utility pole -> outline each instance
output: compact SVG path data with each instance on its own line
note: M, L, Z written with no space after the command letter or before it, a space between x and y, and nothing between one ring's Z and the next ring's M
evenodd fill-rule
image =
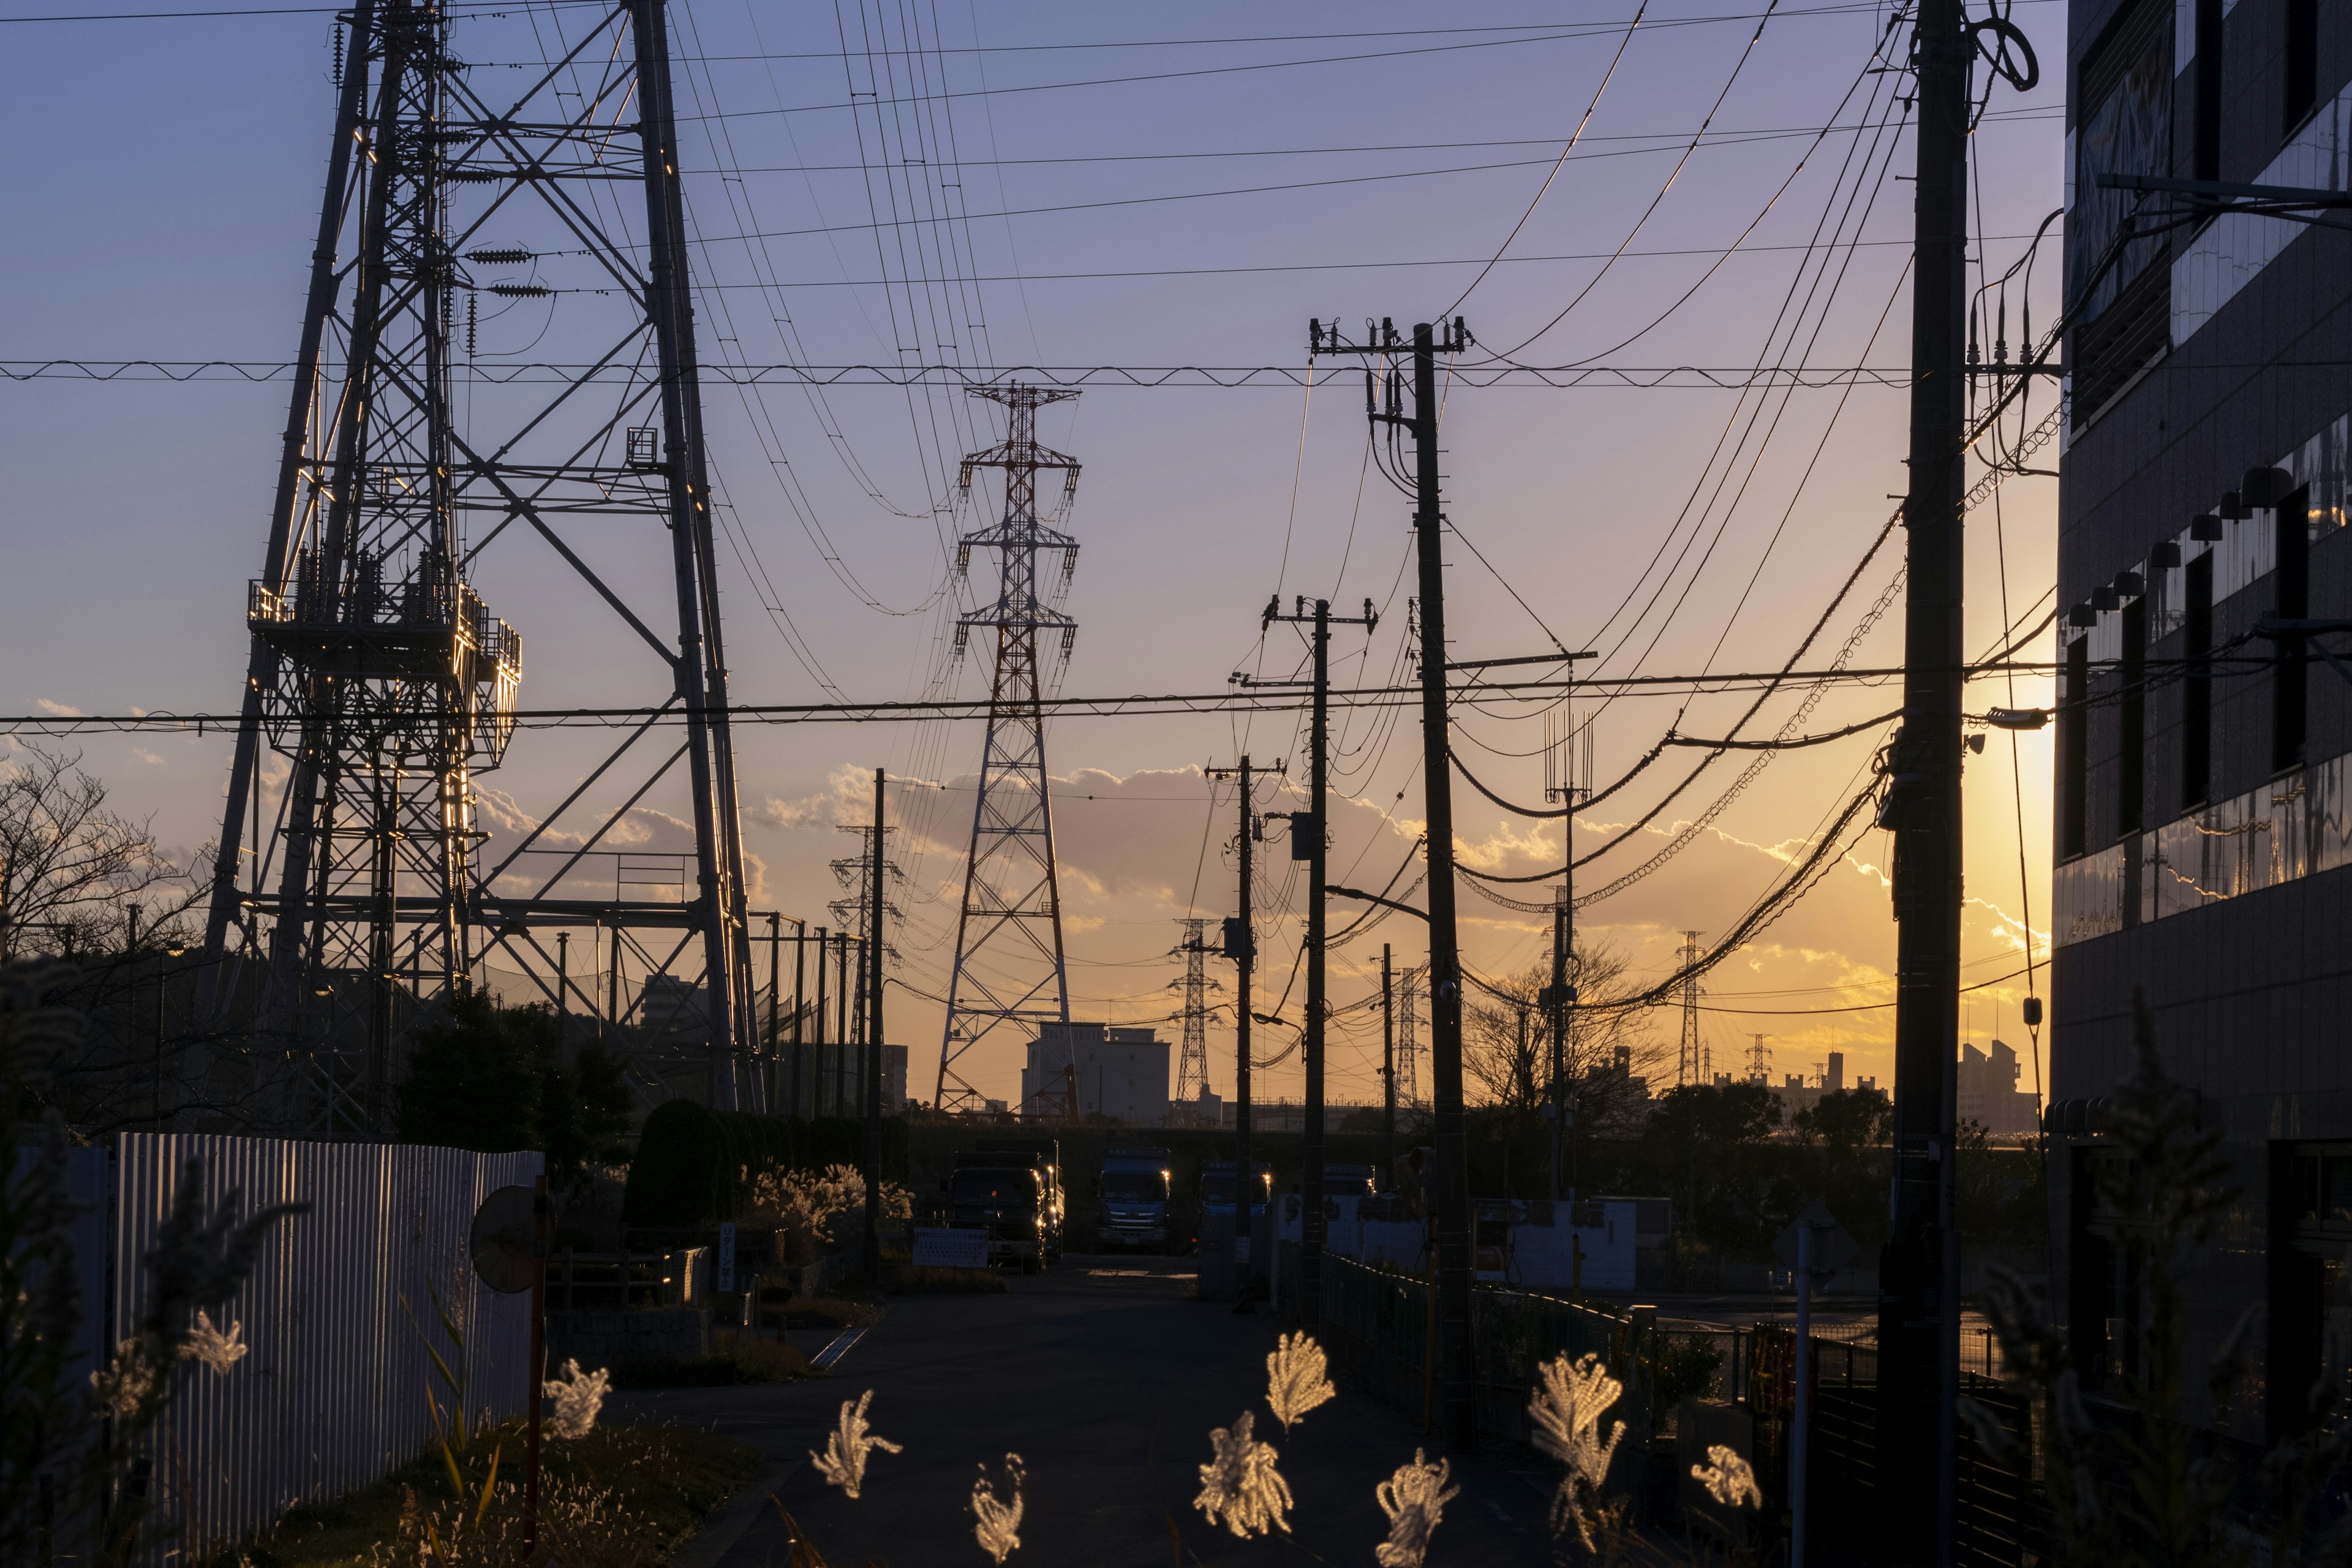
M1383 1113L1382 1125L1382 1163L1380 1188L1383 1193L1393 1189L1396 1152L1395 1143L1397 1096L1395 1073L1392 953L1391 944L1382 943L1381 985Z
M1311 624L1312 699L1309 731L1309 811L1291 817L1295 859L1303 829L1308 870L1304 1051L1306 1080L1302 1125L1301 1229L1298 1284L1301 1317L1309 1326L1319 1322L1321 1255L1324 1242L1323 1120L1327 1001L1326 916L1328 837L1327 831L1328 658L1330 628L1335 623L1328 599L1317 599L1310 613L1299 595L1290 615L1279 611L1278 595L1270 598L1263 617L1265 627L1279 622ZM1337 623L1376 628L1378 617L1367 597L1360 617L1337 617Z
M1459 353L1470 339L1458 316L1441 342L1430 322L1414 325L1408 349L1387 320L1365 345L1346 344L1337 331L1310 321L1310 353L1367 354L1388 365L1409 353L1413 409L1406 415L1396 370L1388 369L1385 408L1375 398L1380 372L1368 372L1368 417L1410 432L1415 455L1415 527L1418 589L1430 965L1432 1109L1436 1178L1436 1352L1442 1387L1443 1436L1448 1453L1471 1454L1477 1448L1476 1385L1471 1320L1471 1240L1464 1121L1461 987L1451 805L1451 775L1435 357L1438 353Z
M795 982L793 1042L787 1103L789 1116L796 1120L803 1115L802 1081L804 1062L806 950L808 937L807 921L796 921L795 960ZM820 963L819 977L822 985L822 967Z
M1896 1568L1955 1562L1959 1271L1952 1184L1961 894L1962 643L1966 205L1973 59L1979 47L1959 0L1920 0L1912 58L1917 108L1912 396L1905 522L1908 536L1903 726L1892 746L1879 825L1894 829L1894 900L1898 927L1891 1227L1881 1258L1878 1432L1915 1435L1881 1451L1879 1539L1885 1561Z
M812 1120L825 1113L823 1089L825 1039L827 1032L829 933L826 928L819 927L815 938L817 945L814 1050L809 1062L808 1090L808 1115Z
M1255 958L1252 842L1257 826L1252 805L1252 761L1244 754L1235 769L1204 768L1209 778L1236 777L1239 788L1238 915L1225 921L1223 947L1237 967L1234 1214L1232 1257L1238 1314L1255 1310L1247 1279L1250 1201L1255 1180L1251 1165L1251 994Z
M871 830L867 873L866 933L867 989L865 1090L865 1236L863 1251L866 1279L871 1283L879 1279L881 1100L884 1020L884 910L885 773L877 768L875 774L874 824Z
M1570 1064L1568 1051L1571 1014L1578 994L1567 977L1573 947L1573 898L1575 855L1573 830L1575 809L1591 791L1592 731L1590 719L1579 726L1571 710L1564 722L1565 734L1547 743L1547 802L1563 806L1563 879L1556 894L1550 983L1543 995L1551 1043L1549 1097L1551 1111L1550 1195L1555 1202L1569 1194L1563 1152L1571 1116L1567 1082Z

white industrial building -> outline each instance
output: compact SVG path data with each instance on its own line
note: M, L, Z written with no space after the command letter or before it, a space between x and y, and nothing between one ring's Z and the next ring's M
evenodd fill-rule
M1161 1127L1170 1114L1171 1047L1150 1027L1114 1026L1100 1023L1047 1023L1030 1045L1021 1077L1021 1110L1024 1116L1079 1119L1098 1114L1129 1125Z

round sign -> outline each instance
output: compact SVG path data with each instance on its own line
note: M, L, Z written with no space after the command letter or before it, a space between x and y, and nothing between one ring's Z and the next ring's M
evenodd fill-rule
M513 1294L530 1289L536 1275L533 1222L534 1192L530 1188L509 1184L494 1190L484 1199L472 1222L469 1241L470 1257L480 1279L496 1292Z

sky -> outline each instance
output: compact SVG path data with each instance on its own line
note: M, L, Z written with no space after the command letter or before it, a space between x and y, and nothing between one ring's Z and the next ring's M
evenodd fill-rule
M681 0L671 8L703 358L719 363L1306 367L1307 322L1464 316L1475 341L1443 385L1450 653L1459 660L1594 649L1588 674L1677 676L1779 669L1822 625L1800 667L1885 668L1900 651L1899 530L1840 596L1904 489L1910 148L1884 5L1674 0L1634 7L1204 5L1166 14L1052 5L872 6ZM282 361L293 353L333 112L331 13L37 22L69 6L0 5L0 93L16 153L0 174L11 310L0 359ZM1321 596L1380 624L1334 634L1335 679L1376 686L1405 671L1410 505L1373 463L1358 383L1094 386L1040 416L1041 437L1084 463L1066 527L1081 542L1066 606L1079 626L1059 690L1079 696L1223 691L1232 675L1297 679L1304 644L1259 616L1269 595ZM8 572L0 576L0 712L233 711L245 658L244 582L259 569L285 410L282 383L0 382ZM707 388L732 696L744 704L986 696L984 653L953 657L954 617L993 589L984 559L957 581L954 542L1000 503L985 481L960 500L957 459L1002 437L992 411L941 388ZM1234 910L1236 800L1204 767L1286 762L1260 810L1298 807L1304 737L1295 714L1059 718L1048 731L1073 1016L1176 1029L1181 921ZM894 779L892 1037L911 1045L916 1093L933 1082L981 745L976 723L747 724L737 744L753 907L822 924L878 767ZM1715 939L1780 878L1866 780L1883 723L1818 748L1726 756L1630 834L1705 752L1676 747L1576 824L1582 893L1664 860L1578 915L1643 981L1669 973L1688 929ZM1849 1076L1891 1077L1893 944L1885 835L1871 831L1705 984L1701 1026L1716 1070L1744 1070L1759 1033L1776 1080L1843 1052ZM1969 764L1963 1037L2020 1034L2027 929L2047 931L2050 732L1993 735ZM525 638L525 706L623 706L659 699L664 679L545 548L520 536L484 549L474 583ZM1350 710L1334 721L1333 879L1379 888L1409 859L1423 811L1417 727L1398 710ZM2032 94L1997 90L1975 136L1977 279L2007 272L2063 195L2060 71ZM1969 648L2039 624L2054 578L2054 485L2012 478L1969 516ZM184 854L216 836L227 752L216 733L79 737L83 762ZM480 301L479 363L559 359L595 337L598 281L539 234L516 278L558 292ZM1333 951L1331 1099L1376 1100L1380 943L1404 967L1424 960L1417 922L1390 919ZM1666 683L1654 692L1576 694L1606 784L1673 732L1718 736L1755 698ZM593 26L595 6L540 4L457 24L469 84L493 100ZM526 730L486 784L493 856L594 766L599 737ZM1456 749L1497 794L1540 805L1549 702L1477 700L1457 709ZM1261 866L1262 1007L1292 1020L1304 882L1275 825ZM1456 831L1465 863L1510 875L1559 864L1560 825L1511 816L1456 783ZM1779 689L1743 733L1822 734L1897 708L1890 682ZM1520 972L1549 952L1549 921L1464 891L1465 957L1487 977ZM1888 370L1769 393L1656 380L1659 369L1767 363ZM683 791L649 794L614 841L650 858L688 844ZM611 572L661 586L656 542L611 532L593 539ZM2008 286L2008 310L2055 319L2056 225L2037 269ZM1481 374L1500 353L1520 364L1618 367L1568 388ZM2021 0L2015 16L2048 62L2063 58L2063 8ZM1019 1053L1008 1041L962 1064L990 1094L1011 1095ZM2039 676L1972 686L1969 710L2049 700ZM1233 1083L1230 1008L1210 1028L1212 1087ZM1259 1074L1261 1096L1299 1094L1296 1052ZM1650 1020L1671 1078L1679 1012Z

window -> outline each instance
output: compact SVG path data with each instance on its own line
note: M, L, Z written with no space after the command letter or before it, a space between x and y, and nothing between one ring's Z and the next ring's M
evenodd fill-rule
M2100 175L2170 176L2173 6L2154 0L2128 4L2085 56L2079 68L2076 102L2084 107L2079 118L2074 195L2067 242L2068 297L2083 300L2070 353L2077 426L2094 416L2169 343L2169 268L2162 264L2168 242L2161 235L2134 239L2113 255L2115 240L2141 198L2137 193L2101 188Z
M2121 614L2120 749L2118 773L2118 836L2138 831L2143 824L2145 717L2146 599L2140 598L2125 606Z
M2285 29L2283 136L2292 136L2315 107L2317 96L2317 46L2318 0L2285 0Z
M2212 648L2213 557L2210 552L2189 562L2185 571L2184 658L2181 803L2184 807L2206 803L2210 797L2211 749L2210 744L2211 680L2209 656Z
M2193 141L2190 178L2215 182L2221 178L2221 138L2223 29L2223 0L2195 0L2195 59L2193 68Z
M2060 849L2061 856L2081 855L2087 847L2087 712L2089 638L2084 636L2068 646L2065 658L2065 679L2059 714Z
M2298 765L2304 760L2306 728L2306 650L2300 636L2277 638L2273 681L2273 771ZM2275 615L2283 620L2301 620L2308 616L2308 489L2295 491L2278 506L2273 517L2276 532Z

